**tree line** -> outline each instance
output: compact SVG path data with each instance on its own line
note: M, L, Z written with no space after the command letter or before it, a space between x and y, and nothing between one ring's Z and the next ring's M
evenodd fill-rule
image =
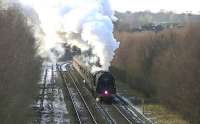
M40 58L36 56L37 49L35 45L35 39L33 33L32 27L27 23L28 17L24 15L23 10L19 5L14 4L6 8L0 7L0 66L0 124L26 124L30 121L30 117L32 113L30 104L32 104L36 95L38 91L37 84L40 78L40 74L41 62Z
M118 50L112 63L112 70L116 78L128 84L135 90L142 92L146 97L151 98L157 98L160 102L162 104L171 109L176 111L183 115L183 117L193 124L199 124L200 122L200 66L200 23L196 23L194 24L189 24L183 28L179 29L168 29L157 33L151 32L122 32L116 31L115 36L120 43L120 46Z

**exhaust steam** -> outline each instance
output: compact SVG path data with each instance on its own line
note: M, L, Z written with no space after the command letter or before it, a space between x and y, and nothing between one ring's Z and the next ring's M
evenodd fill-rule
M43 32L43 33L36 31L36 37L38 38L39 50L39 55L45 58L49 58L52 62L56 62L63 54L64 56L64 51L63 44L66 43L71 46L76 46L81 49L82 53L84 57L82 55L83 60L86 64L90 65L93 72L100 70L108 70L111 62L115 53L115 50L119 47L119 43L115 39L113 36L113 26L112 21L116 20L111 9L110 4L108 0L41 0L29 0L29 2L26 0L20 0L21 3L30 6L35 9L38 14L41 23L40 26Z

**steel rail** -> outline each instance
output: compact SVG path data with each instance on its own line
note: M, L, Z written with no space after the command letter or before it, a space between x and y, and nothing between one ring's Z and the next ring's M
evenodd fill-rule
M69 89L69 88L66 84L67 82L66 77L63 76L65 76L62 71L60 66L56 65L57 66L57 70L58 70L64 83L63 83L65 87L66 88L68 93L70 97L71 103L72 101L73 108L75 111L76 117L79 123L81 124L81 120L79 115L78 112L77 108L75 104L75 102L73 98L73 96Z
M78 92L78 93L82 100L90 115L90 117L91 117L94 124L98 124L90 109L86 102L79 89L76 83L78 81L74 79L70 71L68 72L70 77L72 80L74 85Z
M127 123L133 124L131 120L127 118L125 114L123 114L123 113L116 105L112 104L112 105L124 118L129 122Z
M100 103L96 102L96 107L97 105L98 111L99 109L104 116L107 121L111 124L116 124L116 123L112 117L110 115L104 108ZM83 79L83 77L81 76L79 77Z
M108 118L107 121L111 122L109 123L112 124L116 124L116 123L112 117L110 115L104 108L100 103L96 103L96 105L100 108L101 112L105 115L104 116Z
M149 120L143 115L134 108L131 103L120 96L121 95L116 94L116 98L119 98L117 99L124 103L128 105L124 106L128 109L126 110L129 110L129 113L130 111L135 118L133 119L136 121L142 121L143 124L151 124L153 123ZM136 115L138 116L135 116ZM141 120L138 120L139 119Z

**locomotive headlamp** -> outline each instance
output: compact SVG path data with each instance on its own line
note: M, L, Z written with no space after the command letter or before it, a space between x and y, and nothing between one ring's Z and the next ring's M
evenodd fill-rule
M106 94L107 96L108 92L107 89L106 91L105 89L104 94Z

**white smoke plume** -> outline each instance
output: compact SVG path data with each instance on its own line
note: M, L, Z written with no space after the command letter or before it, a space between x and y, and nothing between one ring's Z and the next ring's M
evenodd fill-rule
M51 56L50 58L55 61L64 54L64 50L61 44L66 42L72 46L74 45L78 47L84 52L90 49L93 56L89 59L85 58L86 63L91 63L91 61L98 61L99 57L99 63L103 66L99 67L93 65L92 71L103 70L108 70L109 67L115 53L115 50L118 48L119 44L113 37L113 25L112 23L115 19L108 0L31 0L20 0L20 2L30 6L34 8L38 14L41 22L41 27L45 35L40 42L41 48L40 54L45 57L46 56Z

